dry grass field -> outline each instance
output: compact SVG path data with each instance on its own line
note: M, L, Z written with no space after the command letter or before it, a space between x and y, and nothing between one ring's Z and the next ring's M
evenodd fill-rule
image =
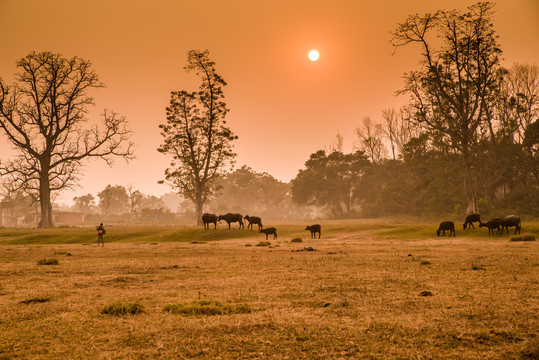
M51 232L30 230L21 235L6 229L0 231L0 359L389 359L539 359L539 241L509 242L510 236L486 236L486 230L457 231L457 238L439 238L434 235L435 226L387 226L376 224L335 222L323 228L322 239L311 240L308 232L301 232L300 225L285 225L277 240L269 240L272 246L255 246L266 238L255 232L241 231L241 238L236 231L189 229L189 234L172 241L173 229L153 229L138 235L114 237L115 229L110 229L105 237L105 248L98 248L85 237L73 238L67 235L84 231L65 228ZM113 312L120 304L134 312L123 315ZM183 313L163 309L177 309L185 305L194 311ZM291 241L299 236L303 242Z

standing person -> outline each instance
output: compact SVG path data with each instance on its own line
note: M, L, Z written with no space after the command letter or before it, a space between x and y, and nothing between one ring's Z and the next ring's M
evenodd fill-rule
M99 248L99 245L101 242L102 246L103 247L104 247L104 243L103 236L106 232L103 226L103 223L100 223L100 225L96 227L97 232L98 236L97 244Z

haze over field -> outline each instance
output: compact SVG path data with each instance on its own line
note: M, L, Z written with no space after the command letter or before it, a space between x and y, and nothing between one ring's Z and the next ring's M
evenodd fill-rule
M0 0L0 19L5 33L0 60L0 76L11 83L15 70L15 62L32 51L53 51L68 57L78 56L92 61L95 70L107 87L94 92L96 106L89 117L96 118L106 107L126 116L134 133L136 159L127 164L118 159L112 169L102 162L89 162L79 190L61 193L60 202L71 202L73 196L101 191L109 184L132 185L146 194L160 195L171 190L167 185L157 185L170 161L156 150L162 141L158 126L165 122L165 109L170 99L170 90L196 89L196 78L183 70L190 49L208 49L219 73L229 84L224 88L227 104L231 110L227 117L228 123L240 139L234 143L238 167L245 164L260 172L267 172L284 182L294 178L310 154L330 144L338 132L343 135L346 152L352 149L353 131L365 115L378 122L385 108L398 108L407 99L394 97L394 92L402 87L402 75L414 69L419 59L417 47L400 48L395 55L389 41L396 25L412 14L453 8L463 10L477 1L337 1L226 1L195 2L181 1L93 1L88 3ZM539 63L539 4L536 0L499 1L493 21L503 52L503 65L509 67L514 63ZM320 50L320 59L314 63L306 55L313 48ZM9 145L2 134L0 141L2 159L9 151Z

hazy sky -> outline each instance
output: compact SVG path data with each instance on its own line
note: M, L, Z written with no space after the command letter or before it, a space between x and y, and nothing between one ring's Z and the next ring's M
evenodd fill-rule
M197 84L193 75L184 72L188 51L192 49L208 49L218 72L228 83L224 90L230 111L227 117L228 124L239 138L235 143L237 166L247 165L260 172L267 172L284 182L294 178L311 153L330 144L338 131L344 138L345 151L351 151L354 140L353 132L365 115L379 122L383 109L400 107L406 99L393 96L402 84L402 74L416 68L420 50L412 46L400 49L395 55L389 43L392 31L411 14L454 9L463 10L477 1L459 0L368 0L282 0L211 0L203 1L181 0L122 1L118 0L48 0L0 0L0 24L2 31L0 58L0 77L11 82L16 69L15 62L32 51L54 51L68 57L77 56L91 60L94 68L107 87L93 92L96 104L91 116L95 118L106 108L126 116L134 133L136 159L127 164L119 159L111 169L103 162L92 161L86 167L80 189L63 193L60 201L71 202L73 196L101 191L107 184L132 185L144 193L160 195L171 190L168 186L156 184L170 161L156 150L162 141L158 126L165 122L165 110L172 90L194 90ZM494 23L503 51L504 65L510 66L514 63L539 63L539 0L502 0L497 3ZM4 136L0 133L0 159L8 158L9 146ZM321 52L319 61L311 63L306 56L313 47Z

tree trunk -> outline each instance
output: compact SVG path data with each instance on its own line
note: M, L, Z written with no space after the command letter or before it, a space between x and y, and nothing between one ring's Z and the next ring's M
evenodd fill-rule
M50 184L48 174L48 169L42 167L42 171L40 175L40 198L41 218L39 222L38 227L43 228L49 228L54 226L53 221L52 213L52 209L50 189Z
M469 159L469 154L465 152L463 153L464 181L465 193L467 200L467 208L466 213L467 215L472 214L479 213L477 203L477 197L476 192L473 181L472 169L472 165Z
M197 194L195 202L196 209L197 225L201 225L202 224L202 220L203 204L202 198L199 194L198 196Z

